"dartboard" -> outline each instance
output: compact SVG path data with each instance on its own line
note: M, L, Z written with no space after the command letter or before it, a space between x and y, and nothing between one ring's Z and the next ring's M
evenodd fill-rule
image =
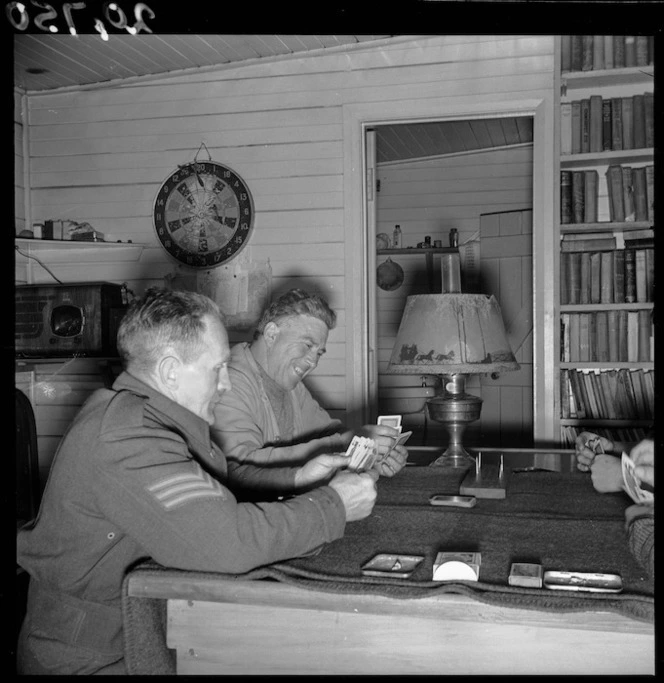
M195 268L208 268L220 265L235 257L246 244L253 228L254 210L252 197L246 183L232 169L213 161L201 162L195 161L180 167L164 181L155 199L153 215L156 232L162 246L174 258L182 263Z

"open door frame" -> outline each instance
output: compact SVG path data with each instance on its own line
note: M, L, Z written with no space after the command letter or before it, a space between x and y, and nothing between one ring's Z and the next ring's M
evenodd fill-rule
M348 426L355 429L369 422L374 412L377 359L375 351L375 271L376 265L375 242L375 221L369 221L367 187L368 167L367 130L379 125L461 119L494 118L512 116L534 116L533 181L533 283L534 329L533 340L534 406L534 442L555 442L554 427L555 394L553 388L555 342L553 321L554 301L553 274L557 266L554 221L558 204L554 189L558 165L554 150L555 133L554 100L552 91L550 96L538 99L498 101L455 109L449 98L434 98L409 102L382 102L344 105L344 184L346 341L346 401Z

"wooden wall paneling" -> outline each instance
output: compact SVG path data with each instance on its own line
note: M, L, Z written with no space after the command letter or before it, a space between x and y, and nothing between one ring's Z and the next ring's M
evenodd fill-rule
M480 256L482 288L483 293L495 295L500 305L509 343L519 360L523 346L532 340L533 313L532 278L532 211L527 209L523 211L497 213L482 216L480 220L481 252ZM499 445L521 447L532 445L533 435L533 404L523 404L524 396L532 396L533 378L531 364L526 364L517 372L504 373L500 375L501 384L497 384L497 380L487 377L481 379L484 401L481 418L483 432L499 432ZM499 408L493 407L487 415L487 397L497 402ZM486 391L495 384L496 391ZM532 360L532 347L529 354Z
M355 343L358 321L350 304L357 296L355 255L360 255L348 233L360 230L359 212L349 221L348 210L356 211L346 183L355 181L346 171L346 144L342 124L344 107L365 103L402 114L406 103L439 99L442 110L471 111L480 107L500 106L500 100L536 100L548 85L552 56L549 38L521 36L436 36L369 49L193 73L75 91L29 96L31 201L35 221L50 217L86 220L105 233L147 245L135 265L118 264L101 274L111 281L125 281L138 293L174 270L176 266L158 246L151 218L152 204L160 183L179 163L191 159L203 140L215 160L228 164L250 184L256 207L256 224L250 246L256 259L272 246L284 246L285 260L274 259L274 285L284 287L319 276L322 268L328 268L318 281L336 299L335 307L349 311L344 352L353 368L362 360ZM343 243L347 245L345 255L326 266L323 258L309 266L312 252ZM70 270L62 263L56 271L66 278L89 279L98 271L98 263ZM426 208L418 218L420 235L434 234ZM354 378L346 372L347 403L359 400ZM460 210L454 220L471 232L472 217ZM496 186L495 196L505 195L505 187Z

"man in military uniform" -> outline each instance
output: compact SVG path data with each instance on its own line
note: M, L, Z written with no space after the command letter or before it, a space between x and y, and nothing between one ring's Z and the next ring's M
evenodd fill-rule
M339 470L348 461L344 455L323 454L301 466L286 468L282 475L286 500L260 503L239 502L227 486L225 454L209 439L215 401L231 386L228 373L229 345L217 305L200 294L153 289L131 305L119 328L117 344L125 369L110 389L98 389L82 407L56 453L38 516L18 533L18 563L31 574L27 611L19 638L17 669L21 674L125 674L121 605L121 584L129 568L147 558L178 569L241 573L264 564L302 555L342 536L347 522L369 516L376 499L375 473L357 474Z

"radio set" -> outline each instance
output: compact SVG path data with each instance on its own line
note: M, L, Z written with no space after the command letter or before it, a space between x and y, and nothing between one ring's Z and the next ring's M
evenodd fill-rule
M127 308L121 285L103 282L44 285L18 285L15 289L15 354L20 357L64 357L79 356L112 357L117 355L116 343L118 326Z

